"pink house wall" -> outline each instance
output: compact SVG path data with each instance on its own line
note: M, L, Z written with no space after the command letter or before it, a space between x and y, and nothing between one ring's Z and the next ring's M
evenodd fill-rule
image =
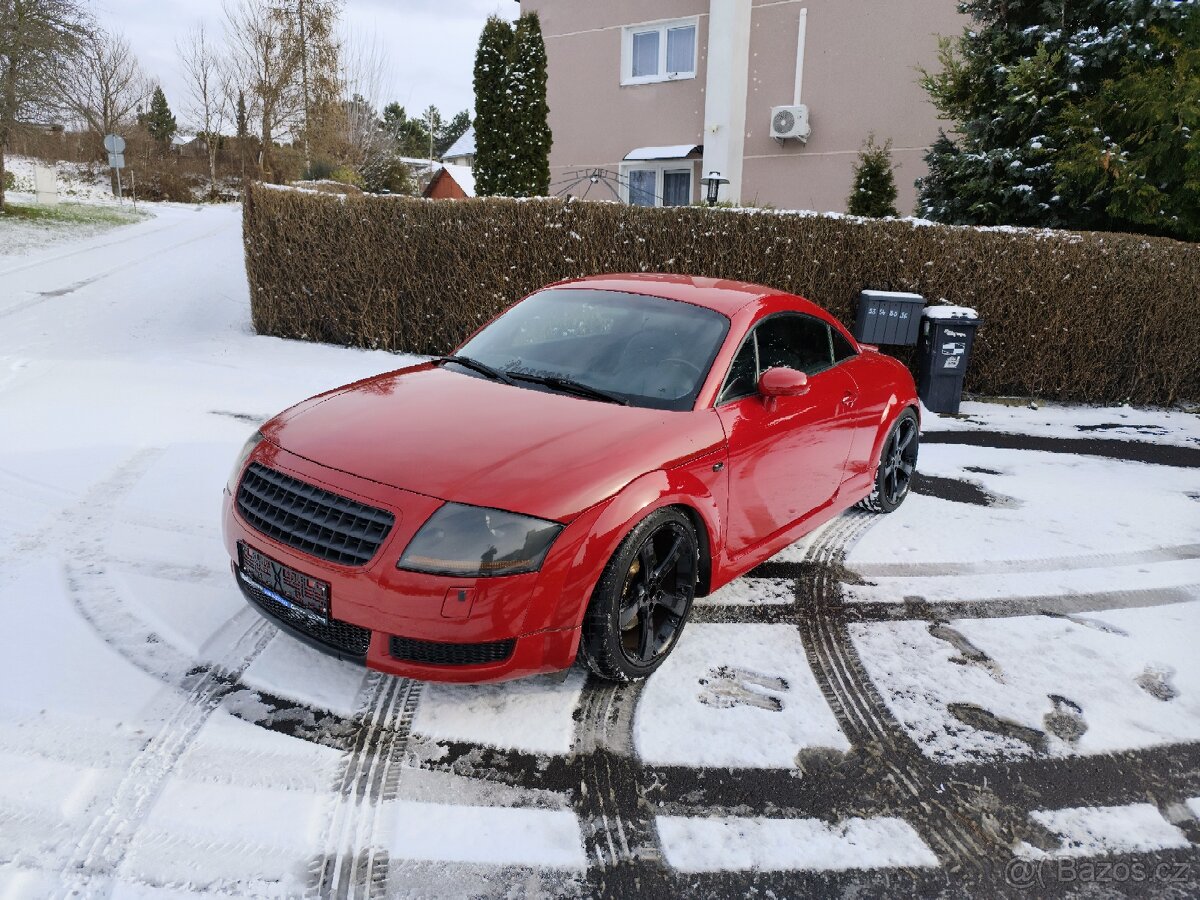
M868 133L892 139L901 214L911 213L915 202L914 180L926 171L921 157L943 124L917 82L919 66L936 68L937 35L957 34L968 21L956 12L956 0L742 0L752 4L741 201L778 207L844 211L851 184L853 162ZM552 181L560 184L574 170L596 167L617 172L626 153L637 147L704 143L710 0L521 0L522 11L540 13L549 59L548 97L554 145L551 155ZM620 75L622 30L624 25L698 15L696 78L622 87ZM807 10L802 100L810 109L813 134L806 146L792 140L782 147L769 134L770 108L793 103L800 10ZM695 163L694 196L699 200L701 165ZM598 197L613 197L605 188L592 187Z

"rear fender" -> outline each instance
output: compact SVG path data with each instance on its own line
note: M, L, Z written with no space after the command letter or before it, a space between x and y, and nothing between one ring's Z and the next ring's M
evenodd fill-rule
M871 458L872 462L869 471L873 482L876 470L880 463L884 443L892 427L904 411L911 409L917 417L918 429L920 428L920 411L917 405L903 403L896 394L892 394L886 404L884 408L876 435Z

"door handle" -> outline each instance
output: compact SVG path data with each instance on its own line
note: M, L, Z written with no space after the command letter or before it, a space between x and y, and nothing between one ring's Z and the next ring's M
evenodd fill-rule
M842 398L843 405L851 407L854 406L858 398L857 392L851 391L847 391Z

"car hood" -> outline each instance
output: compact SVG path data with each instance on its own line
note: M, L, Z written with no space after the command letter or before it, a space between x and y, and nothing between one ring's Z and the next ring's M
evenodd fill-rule
M425 364L383 375L314 397L281 414L262 428L267 439L288 451L322 465L400 489L452 501L513 511L563 522L612 495L639 476L708 453L724 443L724 432L714 411L679 412L629 407L494 382Z

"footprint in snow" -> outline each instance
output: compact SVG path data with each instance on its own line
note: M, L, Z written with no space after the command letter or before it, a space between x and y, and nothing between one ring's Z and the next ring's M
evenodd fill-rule
M964 703L952 703L947 705L947 711L956 719L966 725L977 730L987 732L1023 742L1035 752L1042 753L1046 751L1046 736L1044 732L1005 718L974 704Z
M934 637L950 644L958 651L960 655L949 660L953 663L963 665L975 665L985 669L997 680L1003 680L1003 672L1000 666L983 651L971 643L962 633L943 622L932 622L929 626L929 633Z
M1082 708L1074 702L1060 695L1048 695L1053 707L1052 711L1044 715L1043 722L1048 732L1071 745L1075 745L1087 730L1088 726L1082 714Z
M1174 669L1149 666L1135 680L1136 684L1153 697L1161 701L1166 702L1178 697L1178 691L1171 682L1174 675Z
M701 703L716 708L732 708L738 706L752 706L774 712L782 711L784 704L782 698L776 695L789 691L790 687L785 679L728 666L718 666L710 670L707 676L698 680L703 689L697 696Z

